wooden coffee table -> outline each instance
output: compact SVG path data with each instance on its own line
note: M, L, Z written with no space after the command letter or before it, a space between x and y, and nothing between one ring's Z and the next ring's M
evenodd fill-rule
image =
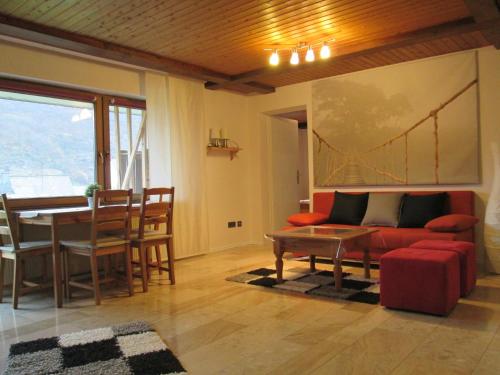
M311 271L315 271L315 256L321 256L331 258L334 265L334 273L335 287L338 292L342 289L342 266L341 264L344 254L349 251L363 251L364 277L370 279L370 264L369 247L371 234L379 230L372 228L344 228L313 226L308 226L290 230L277 231L266 235L274 241L274 253L276 257L276 265L277 279L279 283L283 282L283 256L284 252L299 252L308 254L310 257L310 265Z

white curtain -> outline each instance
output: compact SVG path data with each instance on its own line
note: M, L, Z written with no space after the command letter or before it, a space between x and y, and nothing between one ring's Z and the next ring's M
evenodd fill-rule
M171 185L175 187L174 219L174 244L176 258L181 258L206 253L208 249L208 217L206 191L206 150L203 85L199 82L156 75L147 73L145 81L148 121L148 139L150 151L150 161L158 157L155 163L150 163L150 176L151 186L166 186ZM169 174L167 178L162 174Z
M145 85L147 109L147 139L149 151L149 187L167 187L172 185L171 156L171 138L169 121L168 100L168 85L167 76L149 73L145 73Z

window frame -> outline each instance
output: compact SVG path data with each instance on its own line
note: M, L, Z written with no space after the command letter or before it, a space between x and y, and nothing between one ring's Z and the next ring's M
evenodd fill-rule
M94 107L95 155L94 160L95 174L96 182L106 188L110 188L111 184L110 172L111 168L109 122L109 106L112 105L141 109L146 110L146 101L144 100L111 95L107 95L89 91L21 80L0 77L0 91L8 91L17 93L80 101L92 103ZM10 200L13 208L24 208L28 209L35 208L52 207L77 206L86 204L86 198L82 196L60 196L58 197L40 197L14 198Z

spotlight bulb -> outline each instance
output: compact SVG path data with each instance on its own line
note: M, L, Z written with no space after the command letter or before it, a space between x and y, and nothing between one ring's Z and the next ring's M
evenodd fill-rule
M293 50L292 55L291 53L290 64L293 65L298 65L299 63L299 55L297 51L298 50Z
M279 56L277 50L275 50L271 55L269 61L270 65L271 65L275 66L279 64Z
M309 46L309 47L306 54L305 60L308 62L313 62L315 59L315 57L313 49Z
M330 57L331 55L331 53L330 48L326 42L325 42L321 48L320 52L320 56L322 59L326 59Z

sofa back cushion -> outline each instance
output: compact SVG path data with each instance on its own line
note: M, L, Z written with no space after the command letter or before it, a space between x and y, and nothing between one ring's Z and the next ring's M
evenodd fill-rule
M445 214L459 214L474 215L474 192L470 191L448 191L448 198L447 207L445 207ZM334 201L334 192L318 192L313 194L313 211L322 213L329 215L332 209ZM413 195L434 194L439 193L439 191L400 191L403 193L407 193ZM357 194L366 193L366 191L362 191L358 192L350 192L347 194Z
M404 193L395 192L385 193L371 192L369 196L367 209L363 219L360 225L367 226L386 226L395 227L398 225L401 208L401 201Z
M445 203L447 203L448 197L447 193L437 193L439 194L417 195L405 194L402 199L401 212L398 227L403 228L422 228L430 221L445 214Z
M334 194L335 201L327 222L336 224L359 225L364 217L366 210L368 201L369 193L353 194L347 194L336 191Z

